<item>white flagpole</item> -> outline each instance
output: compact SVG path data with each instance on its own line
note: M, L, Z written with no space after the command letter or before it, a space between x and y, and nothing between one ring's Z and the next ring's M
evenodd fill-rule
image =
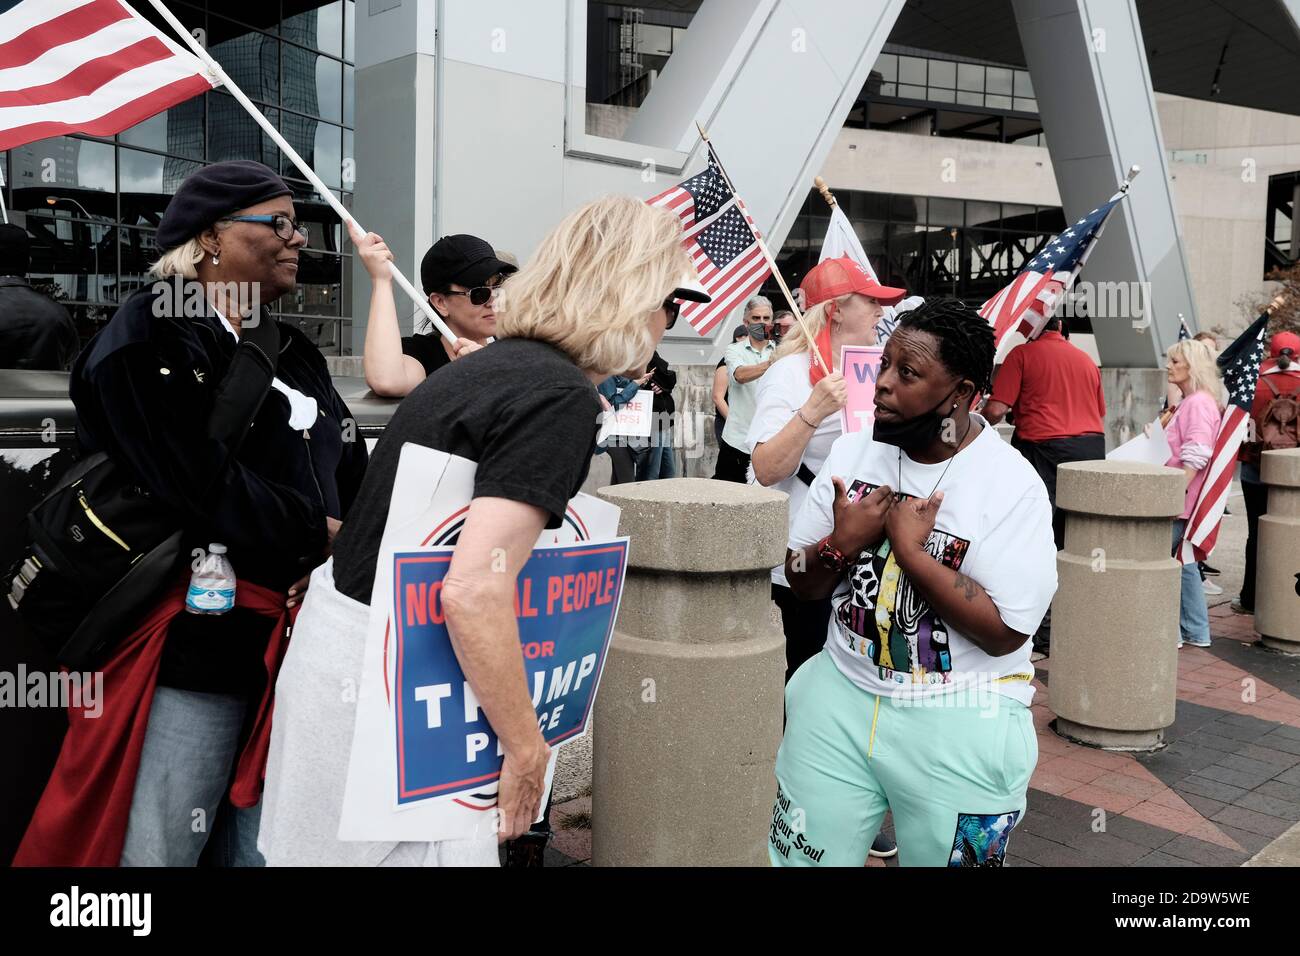
M772 273L783 293L794 317L800 326L809 342L810 355L828 376L832 373L832 369L827 367L818 350L814 337L810 334L803 315L774 258L760 235L755 231L755 237L758 248L766 260ZM739 204L739 198L735 188L715 152L713 156L729 189ZM697 128L707 148L711 148L711 143L702 125L697 121Z
M4 224L9 224L9 220L6 207L4 201L3 191L6 184L5 182L2 165L0 165L0 212L3 216Z
M344 207L281 134L235 84L220 66L174 16L161 0L148 0L154 9L164 18L198 58L202 60L212 75L219 79L225 88L271 138L344 222L353 224L362 232L366 231ZM424 297L411 284L391 260L389 264L393 280L421 309L448 342L454 342L457 337Z

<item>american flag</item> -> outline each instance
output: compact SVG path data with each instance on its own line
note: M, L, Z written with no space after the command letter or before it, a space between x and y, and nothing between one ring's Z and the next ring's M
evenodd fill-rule
M197 58L166 37L121 0L22 0L15 5L0 0L0 127L0 151L67 133L79 132L97 136L112 135L218 85Z
M1042 247L1008 286L986 302L979 311L994 327L999 356L1008 345L1011 332L1018 329L1027 339L1035 338L1053 315L1062 297L1075 281L1103 228L1106 219L1114 207L1127 193L1123 189L1105 203L1093 210Z
M1265 329L1270 315L1266 311L1218 357L1218 362L1229 397L1203 483L1189 518L1180 550L1180 559L1183 564L1206 560L1215 545L1225 509L1239 448L1248 428L1262 359L1265 353Z
M680 313L700 335L707 336L726 315L756 291L770 273L770 266L759 244L759 234L739 197L732 193L710 143L708 149L708 167L700 173L647 201L650 205L669 209L681 219L685 235L684 244L699 274L700 282L713 298L709 303L684 302Z

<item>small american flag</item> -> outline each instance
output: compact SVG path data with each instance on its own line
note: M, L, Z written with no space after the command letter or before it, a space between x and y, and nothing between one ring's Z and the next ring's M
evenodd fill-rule
M680 218L685 232L684 244L697 270L701 283L713 298L709 303L686 302L679 312L700 335L707 336L728 313L756 291L770 273L770 266L759 244L759 234L739 197L732 193L710 143L708 149L708 166L704 171L648 200L647 204L668 209Z
M0 123L0 151L74 131L97 136L112 135L218 85L198 59L165 36L121 0L22 0L16 4L0 0Z
M986 302L979 311L993 326L999 355L1005 351L1011 332L1018 329L1027 339L1035 338L1051 318L1064 294L1072 285L1086 261L1112 209L1127 193L1122 190L1043 246L1008 286Z
M1180 561L1185 564L1206 560L1215 545L1226 505L1239 448L1247 431L1265 349L1264 337L1269 315L1266 311L1220 355L1218 361L1229 398L1219 429L1205 478L1189 518L1180 550Z

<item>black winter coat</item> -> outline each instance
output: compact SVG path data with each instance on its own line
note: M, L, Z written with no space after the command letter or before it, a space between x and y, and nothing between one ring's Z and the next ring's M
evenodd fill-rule
M187 532L187 547L206 548L211 541L225 544L237 577L283 591L322 561L327 541L326 516L342 519L361 485L368 453L346 406L334 388L322 354L301 331L282 323L276 376L287 385L318 401L317 423L303 432L289 429L289 401L275 389L269 391L234 461L223 467L225 448L206 435L214 395L238 344L211 309L202 317L160 318L154 314L155 293L147 288L129 298L76 360L69 391L76 409L79 441L85 451L104 450L120 465L130 468L153 494L172 509Z

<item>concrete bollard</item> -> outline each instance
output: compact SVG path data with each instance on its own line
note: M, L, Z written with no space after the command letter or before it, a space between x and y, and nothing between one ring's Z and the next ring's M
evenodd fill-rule
M1164 731L1175 719L1181 564L1171 556L1171 518L1181 513L1186 483L1181 470L1142 463L1102 461L1064 463L1058 470L1057 505L1066 511L1065 546L1057 557L1059 583L1052 610L1050 705L1058 717L1056 731L1064 737L1104 749L1139 751L1162 747Z
M628 571L617 626L601 682L594 715L592 863L597 866L767 865L766 845L776 788L774 767L783 721L784 639L770 593L769 569L784 559L787 536L787 495L759 487L693 477L605 487L598 494L622 508L620 532L631 537Z
M1300 654L1300 449L1265 451L1261 461L1261 479L1268 488L1266 513L1259 520L1257 548L1255 626L1265 646L1289 654Z

